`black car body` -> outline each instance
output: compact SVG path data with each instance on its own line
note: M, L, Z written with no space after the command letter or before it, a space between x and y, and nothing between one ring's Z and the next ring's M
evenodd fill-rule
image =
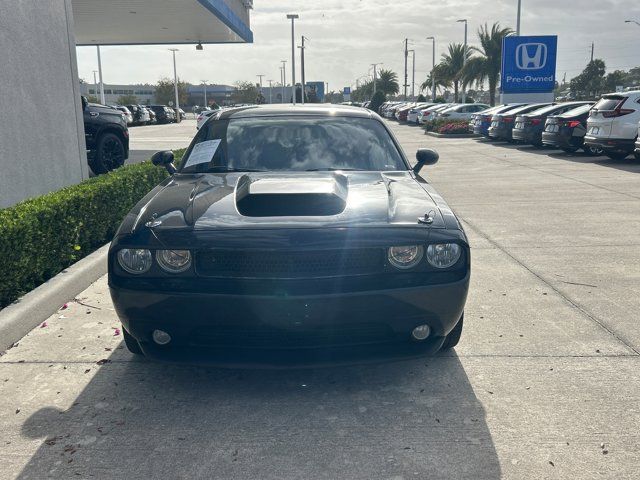
M192 358L217 363L265 364L335 362L385 357L420 355L455 345L460 334L470 275L470 254L467 239L457 218L434 188L412 169L394 138L378 115L362 108L329 106L273 106L231 109L206 122L186 152L181 168L152 191L129 212L112 242L109 254L109 288L130 349L156 358ZM420 166L438 158L434 151L419 150ZM173 157L168 151L154 155L154 163L166 163ZM126 272L139 256L144 273ZM168 260L187 267L171 274L166 269ZM414 334L419 325L429 334L419 341ZM454 263L434 266L435 258L445 258ZM163 346L165 339L157 330L169 334L171 341Z
M129 149L129 134L126 120L121 111L114 108L103 105L88 103L86 97L82 97L83 116L88 163L94 174L101 174L122 166L128 157Z
M174 110L166 106L160 105L152 105L147 108L152 110L156 115L156 122L159 124L163 124L175 122L176 118Z
M488 137L489 135L488 131L491 126L493 115L504 113L522 106L524 104L509 104L505 105L501 105L493 107L477 114L474 121L473 129L473 133L481 136Z
M512 141L512 131L515 124L515 118L520 115L534 111L549 105L548 103L539 103L537 104L530 104L507 110L503 112L493 115L491 121L491 125L488 130L488 137L494 140Z
M548 116L562 114L577 107L584 105L593 105L593 102L566 102L564 103L550 105L516 117L512 135L513 140L523 143L530 144L539 147L543 146L542 138L542 134L545 128L545 123Z
M545 128L542 134L542 141L544 145L558 148L568 153L575 152L583 147L586 153L597 154L602 152L584 146L584 140L587 130L586 124L589 113L593 103L587 103L559 115L548 116L545 124Z

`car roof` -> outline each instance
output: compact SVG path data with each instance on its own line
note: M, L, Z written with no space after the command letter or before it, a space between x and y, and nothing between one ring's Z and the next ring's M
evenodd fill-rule
M579 105L572 109L562 114L557 115L557 117L565 118L569 118L582 115L588 112L594 106L593 102Z
M562 109L564 107L571 106L573 103L576 107L587 103L585 102L563 102L565 103L560 103L548 105L532 111L527 113L526 116L544 115L551 113L556 110Z
M372 118L373 114L371 111L361 107L342 105L326 104L299 104L295 105L289 104L274 104L270 105L259 105L233 108L222 111L219 120L227 119L248 118L278 116L343 116L365 118Z

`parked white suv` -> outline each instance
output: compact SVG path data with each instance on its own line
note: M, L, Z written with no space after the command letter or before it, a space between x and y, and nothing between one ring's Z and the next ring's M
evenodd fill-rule
M591 110L587 123L587 133L583 144L590 147L601 148L607 156L613 159L623 159L634 152L635 142L638 137L638 124L640 120L640 90L608 94L602 97Z

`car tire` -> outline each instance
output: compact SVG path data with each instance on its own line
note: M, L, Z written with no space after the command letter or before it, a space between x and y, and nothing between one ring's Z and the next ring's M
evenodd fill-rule
M605 155L611 159L614 160L622 160L626 158L630 154L627 152L606 152Z
M601 148L595 147L594 147L587 146L583 147L585 153L590 156L601 156L605 153L604 152Z
M137 340L123 328L122 331L125 343L126 346L130 353L137 355L143 355L142 350Z
M445 338L445 340L440 350L445 350L450 349L456 346L459 342L463 328L464 313L454 328Z
M121 139L116 135L112 133L105 133L99 137L96 150L92 157L89 161L89 165L92 171L97 175L106 173L123 165L125 160L125 148Z
M561 149L566 153L570 154L575 153L577 152L579 148L577 147L565 147ZM585 151L587 150L585 147Z

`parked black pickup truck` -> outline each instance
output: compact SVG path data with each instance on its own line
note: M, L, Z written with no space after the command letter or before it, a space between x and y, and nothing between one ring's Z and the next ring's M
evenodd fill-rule
M101 174L122 166L128 157L129 149L129 134L126 121L121 111L107 106L89 103L86 97L82 97L83 114L88 163L90 168L96 175Z

